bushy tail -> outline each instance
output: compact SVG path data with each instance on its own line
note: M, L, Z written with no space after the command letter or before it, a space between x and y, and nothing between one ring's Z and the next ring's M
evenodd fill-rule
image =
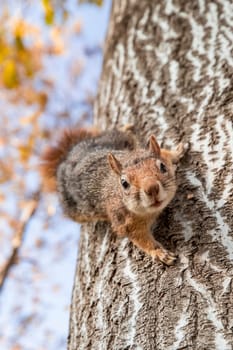
M55 145L56 146L51 146L44 151L41 158L42 161L40 165L40 171L42 176L44 189L52 191L56 190L56 175L57 169L60 163L66 158L69 151L78 143L86 139L94 137L99 135L101 133L97 129L93 128L80 128L78 129L67 129L63 131Z

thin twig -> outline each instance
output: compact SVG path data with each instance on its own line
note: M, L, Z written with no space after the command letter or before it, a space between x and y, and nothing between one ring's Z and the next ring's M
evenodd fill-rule
M25 231L28 224L30 220L33 216L38 206L40 194L39 190L38 192L33 195L33 199L29 200L26 204L22 211L21 216L19 222L19 226L12 240L12 248L11 253L6 262L3 266L0 271L0 293L2 290L5 282L11 268L15 263L21 246L23 241Z

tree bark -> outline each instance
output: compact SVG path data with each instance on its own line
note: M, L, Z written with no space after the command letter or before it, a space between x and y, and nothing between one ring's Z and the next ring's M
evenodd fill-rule
M128 123L135 124L139 136L144 140L154 133L163 146L172 146L181 141L190 143L190 147L178 170L179 188L175 198L162 215L154 231L156 238L168 248L180 256L175 266L167 267L141 252L126 239L117 239L105 223L90 224L83 227L80 240L79 254L72 301L70 323L69 350L94 349L108 350L129 349L157 350L196 349L233 349L233 296L232 292L233 260L233 111L233 57L233 8L231 0L169 0L165 1L153 0L114 0L105 47L103 70L95 108L95 123L104 129Z

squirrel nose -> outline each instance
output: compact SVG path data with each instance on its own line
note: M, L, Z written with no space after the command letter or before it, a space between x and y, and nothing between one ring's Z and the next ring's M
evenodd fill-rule
M159 192L159 184L157 183L149 186L147 187L149 188L145 189L145 193L150 196L157 196Z

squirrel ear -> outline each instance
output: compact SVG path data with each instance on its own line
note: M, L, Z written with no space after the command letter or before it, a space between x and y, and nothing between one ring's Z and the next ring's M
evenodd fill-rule
M112 153L109 153L108 155L108 159L110 166L114 172L118 175L121 175L122 167L121 163L118 161Z
M149 144L149 150L157 156L160 156L160 152L161 152L159 144L158 144L156 139L154 135L152 135L151 137L150 135Z

